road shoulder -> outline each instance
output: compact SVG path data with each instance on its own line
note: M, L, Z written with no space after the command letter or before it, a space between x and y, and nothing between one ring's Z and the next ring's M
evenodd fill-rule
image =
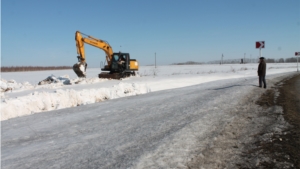
M257 102L265 110L271 109L275 106L280 106L283 110L279 116L272 111L267 111L270 113L266 115L273 116L278 120L273 122L276 123L280 120L286 122L285 127L272 129L276 132L270 132L273 130L269 127L267 127L258 134L258 138L255 143L256 147L251 149L244 153L246 162L243 166L243 168L259 168L270 169L279 168L277 169L286 168L291 168L300 169L300 156L299 158L300 150L300 87L300 73L295 75L287 78L277 83L274 87L263 94ZM255 156L259 156L266 160L259 159L261 160L258 163L254 165L250 163L246 163L250 160ZM261 139L267 135L271 136L267 139Z
M289 168L299 164L294 161L299 161L295 156L300 151L289 152L293 147L300 144L292 143L289 141L292 137L299 140L299 131L297 131L295 136L294 128L299 130L299 126L295 125L295 123L300 124L299 121L290 122L292 121L287 118L294 116L287 115L285 107L295 107L295 99L293 103L290 103L292 97L286 98L282 98L282 92L290 91L289 86L286 85L287 80L297 75L298 80L300 75L294 73L267 80L268 89L259 88L255 88L251 91L249 93L232 112L228 112L233 116L233 120L227 124L213 140L207 148L200 152L187 164L188 168L241 168L282 168L284 167ZM289 103L289 105L278 104L283 101L282 99L287 100L283 103ZM293 144L287 149L285 149L290 143ZM281 145L277 143L285 143L287 146ZM273 151L274 148L282 152ZM282 91L283 87L288 91ZM278 155L275 157L271 155Z

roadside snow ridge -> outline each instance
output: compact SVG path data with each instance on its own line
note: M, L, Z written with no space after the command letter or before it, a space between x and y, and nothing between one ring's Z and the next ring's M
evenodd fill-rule
M42 112L60 109L79 106L103 101L105 100L118 98L123 97L136 95L143 94L150 92L150 88L144 84L132 83L122 83L122 82L110 88L104 88L92 89L86 90L86 89L78 91L71 89L64 90L60 89L52 93L48 92L34 92L26 96L8 99L4 99L1 105L1 121L16 117Z

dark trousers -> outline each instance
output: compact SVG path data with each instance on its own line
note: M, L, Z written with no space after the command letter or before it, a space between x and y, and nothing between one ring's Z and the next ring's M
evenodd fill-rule
M266 85L265 76L259 76L259 86L262 87L262 82L264 84L264 88L266 88Z

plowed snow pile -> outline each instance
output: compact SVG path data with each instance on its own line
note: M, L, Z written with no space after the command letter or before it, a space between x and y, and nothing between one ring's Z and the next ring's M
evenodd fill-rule
M105 100L118 98L127 96L131 96L150 92L150 90L147 86L143 84L131 83L126 83L120 82L120 83L109 88L88 89L80 90L68 89L64 90L62 89L58 89L53 92L38 92L36 91L26 96L19 97L15 98L4 99L1 104L1 120L5 120L16 117L40 112L72 107L94 103L99 102ZM2 78L0 82L2 91L7 88L11 88L16 90L26 88L35 88L43 87L54 88L61 85L71 84L75 81L67 78L52 78L55 79L52 83L48 84L45 86L34 86L28 83L21 84L14 81L7 81ZM97 79L90 79L82 80L80 83L84 84L89 83L89 84L101 81L98 77Z

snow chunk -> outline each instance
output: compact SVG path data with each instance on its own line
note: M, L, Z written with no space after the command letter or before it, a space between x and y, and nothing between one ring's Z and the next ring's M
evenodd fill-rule
M8 81L4 79L1 79L0 83L1 91L1 92L5 92L11 90L9 91L24 89L32 89L35 87L32 85L28 82L18 83L14 80L8 80Z
M55 83L61 83L65 85L67 85L71 84L71 81L68 75L61 76L57 78L53 75L49 76L45 79L39 82L38 85L41 85Z

